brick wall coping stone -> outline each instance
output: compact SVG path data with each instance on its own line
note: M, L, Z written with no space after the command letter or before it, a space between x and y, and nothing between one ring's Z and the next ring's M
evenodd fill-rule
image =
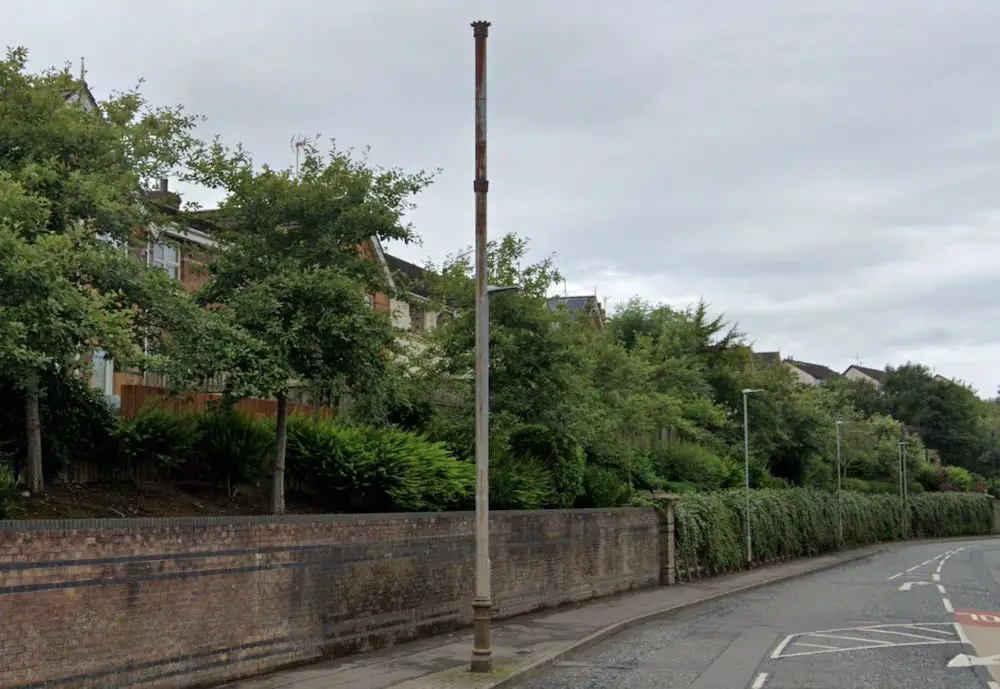
M458 512L423 512L344 514L249 515L225 516L166 517L23 520L0 520L0 532L104 530L128 530L148 528L166 528L321 524L347 524L356 525L371 522L400 521L423 521L441 519L474 519L474 512ZM624 514L649 512L654 508L636 507L600 508L492 511L490 515L498 517L519 517L545 515L555 515Z

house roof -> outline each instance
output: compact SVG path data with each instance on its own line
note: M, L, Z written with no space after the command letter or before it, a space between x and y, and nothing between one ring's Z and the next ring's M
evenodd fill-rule
M426 270L422 267L390 254L386 253L384 254L387 266L392 274L402 276L407 286L411 292L419 296L428 297L430 293L426 278Z
M779 351L774 351L772 352L751 352L752 360L754 364L767 365L775 365L780 364L781 360Z
M818 380L825 380L825 379L838 376L839 374L828 367L824 365L787 359L786 363L804 372Z
M845 374L852 368L877 381L880 383L884 383L887 375L886 371L857 365L852 365L845 370Z
M76 81L74 87L66 91L63 95L67 103L71 103L77 100L81 100L86 110L91 111L98 110L99 106L97 101L90 89L86 81L81 79Z
M580 313L592 314L596 314L599 327L603 328L604 324L604 313L600 302L595 295L586 295L582 296L575 296L551 297L546 300L546 306L553 311L557 311L564 309L569 313L570 320L575 320Z

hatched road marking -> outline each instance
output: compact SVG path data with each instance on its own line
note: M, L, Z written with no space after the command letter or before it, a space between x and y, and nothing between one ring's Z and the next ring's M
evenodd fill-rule
M789 635L779 643L771 655L771 659L778 659L850 651L927 645L962 644L963 640L954 623L915 623L911 624L892 624L816 631Z

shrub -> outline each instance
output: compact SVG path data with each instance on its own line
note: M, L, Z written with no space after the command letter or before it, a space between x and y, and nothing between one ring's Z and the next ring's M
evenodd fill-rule
M737 481L742 482L742 466L739 467L739 474L734 482L734 474L736 467L726 462L704 447L692 443L678 442L665 445L653 451L654 465L658 473L668 481L688 483L710 490L733 486Z
M240 483L255 484L266 473L265 468L273 453L275 438L274 421L221 409L196 416L196 445L184 469L185 476L208 481L216 485L226 484L227 494L232 496L235 486Z
M289 419L286 463L289 479L310 486L324 506L339 511L434 511L467 506L471 499L474 477L474 465L454 459L443 444L430 441L423 436L391 428L356 427L329 420L314 423L301 417Z
M833 551L839 547L837 494L796 488L784 490L756 490L751 492L751 525L754 557L760 561ZM712 573L742 568L746 565L745 518L745 494L741 491L685 494L678 501L676 515L676 535L679 561L683 567L705 566ZM990 497L976 494L924 493L910 497L910 530L914 536L962 536L991 533L993 513ZM901 504L898 496L846 492L841 495L845 544L866 544L896 539L901 536Z
M979 535L991 533L993 520L993 498L977 493L960 494L950 493L924 493L909 497L910 513L910 532L916 537L940 537Z
M115 432L120 456L148 467L156 474L169 473L181 466L191 458L198 440L198 416L193 414L177 414L153 408L147 408L131 419L121 419Z
M584 477L586 468L585 455L582 446L567 433L539 424L519 424L513 428L509 436L509 448L512 457L525 458L534 458L548 468L552 488L544 506L560 508L571 507L584 491Z
M52 372L42 376L40 408L44 473L50 477L74 463L95 462L105 466L115 461L114 433L117 419L100 392L92 388L85 379L64 373ZM17 388L12 380L0 378L0 445L17 457L26 457L26 442L23 392Z
M7 519L10 515L11 501L15 492L15 478L12 469L4 462L0 462L0 519Z
M930 464L921 464L916 473L914 479L923 486L926 491L939 491L945 477L940 468Z
M491 507L500 510L528 510L541 509L549 499L552 493L552 486L550 472L539 459L532 457L515 457L501 450L491 457L490 476L490 497Z
M627 501L629 494L628 485L622 481L617 472L609 468L597 466L588 466L585 471L584 482L584 492L578 501L577 506L587 508L612 507L620 505Z
M975 480L972 475L967 469L957 466L944 466L942 470L943 475L942 480L942 484L950 484L962 491L970 491L974 488Z

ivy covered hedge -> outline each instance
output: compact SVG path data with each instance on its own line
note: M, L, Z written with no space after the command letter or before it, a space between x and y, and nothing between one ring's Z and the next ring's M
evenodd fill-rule
M751 491L751 529L754 559L764 561L825 553L839 548L837 497L835 493L798 488ZM691 493L682 495L677 505L675 522L678 566L682 571L713 573L737 570L746 565L745 493L735 490L715 493ZM993 522L993 500L984 494L934 493L910 496L907 534L917 537L944 537L990 534ZM844 492L843 505L844 545L861 545L898 539L902 536L900 498L893 495Z

